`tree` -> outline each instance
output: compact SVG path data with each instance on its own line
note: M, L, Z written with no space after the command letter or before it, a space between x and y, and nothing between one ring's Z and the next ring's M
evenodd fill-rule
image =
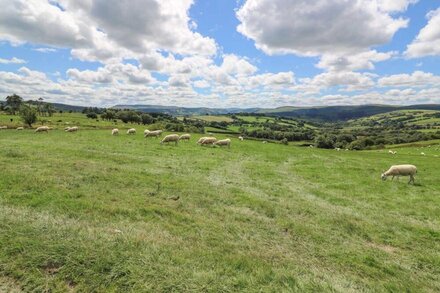
M90 112L86 114L87 118L96 119L98 118L96 117L98 117L96 113L92 112Z
M24 123L25 123L30 127L32 127L32 124L36 122L37 120L37 110L33 107L29 105L23 104L20 106L19 113L19 114Z
M23 102L23 99L19 96L15 94L11 95L13 96L7 96L6 99L6 105L13 116L19 109Z
M52 104L48 103L47 102L44 106L44 112L48 114L49 117L51 117L56 111Z
M147 124L152 124L154 122L154 118L150 115L145 113L146 114L142 114L141 117L142 124L146 125Z

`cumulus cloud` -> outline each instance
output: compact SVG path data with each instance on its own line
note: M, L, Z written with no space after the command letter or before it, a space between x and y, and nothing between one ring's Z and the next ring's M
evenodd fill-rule
M0 64L23 64L27 62L25 60L14 57L10 59L6 59L0 58Z
M431 73L427 73L422 71L416 71L411 74L399 74L383 77L378 80L378 85L382 87L422 87L432 85L440 85L440 76L435 75Z
M393 36L398 30L407 26L409 20L398 17L393 17L390 13L394 11L400 11L406 8L408 4L415 1L403 1L399 0L397 4L385 4L392 1L360 0L318 0L314 1L304 0L247 0L243 6L236 12L240 23L237 30L245 36L255 41L256 47L270 55L291 53L299 55L312 56L327 54L356 53L365 51L371 47L389 42Z
M397 55L397 52L387 52L385 53L374 50L368 51L350 55L342 55L326 54L321 57L320 62L316 66L323 69L330 71L354 71L366 69L371 70L375 69L374 63L385 61L391 58L392 56Z
M428 22L426 26L422 29L412 43L408 45L406 53L407 57L413 58L427 56L440 56L440 7L436 10L432 11L427 14Z

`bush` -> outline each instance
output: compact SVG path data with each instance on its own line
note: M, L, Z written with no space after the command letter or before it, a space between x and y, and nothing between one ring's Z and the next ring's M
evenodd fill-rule
M28 105L22 104L24 105L21 105L19 110L19 114L24 123L25 123L30 127L32 127L32 124L36 122L37 120L37 111L35 108Z

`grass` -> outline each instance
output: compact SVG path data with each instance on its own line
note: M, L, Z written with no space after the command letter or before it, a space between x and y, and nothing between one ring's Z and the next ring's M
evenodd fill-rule
M203 120L209 122L233 122L233 119L227 116L221 115L200 115L196 116L191 116L190 119L196 119Z
M231 149L202 147L195 145L198 135L193 135L192 141L175 146L160 146L157 139L143 139L141 135L112 137L108 130L86 130L68 134L61 130L38 134L28 130L21 131L8 130L0 132L0 164L2 171L0 178L0 279L24 291L147 292L229 292L348 291L438 292L440 288L440 207L439 158L401 153L392 157L386 151L340 152L250 141L239 142L233 138ZM415 163L419 169L415 186L407 185L406 180L381 182L380 173L395 163Z

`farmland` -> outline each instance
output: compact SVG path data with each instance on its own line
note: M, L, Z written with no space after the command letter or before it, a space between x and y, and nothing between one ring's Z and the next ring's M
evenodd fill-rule
M193 134L192 142L171 146L162 146L153 138L147 140L142 137L143 126L131 125L138 129L138 135L110 136L112 123L92 120L76 121L84 125L77 134L62 131L64 122L82 118L74 113L50 118L52 122L62 120L52 132L37 134L30 130L0 130L0 164L2 168L0 183L0 279L6 288L19 288L25 291L209 291L214 292L245 291L439 291L440 245L440 197L438 141L420 145L399 148L396 156L389 155L388 150L358 151L338 151L250 141L239 142L234 136L231 149L196 146L195 141L201 134ZM395 163L413 163L420 169L414 185L406 185L406 179L382 182L379 174ZM9 116L0 115L0 122L10 122ZM427 156L419 155L422 146Z

